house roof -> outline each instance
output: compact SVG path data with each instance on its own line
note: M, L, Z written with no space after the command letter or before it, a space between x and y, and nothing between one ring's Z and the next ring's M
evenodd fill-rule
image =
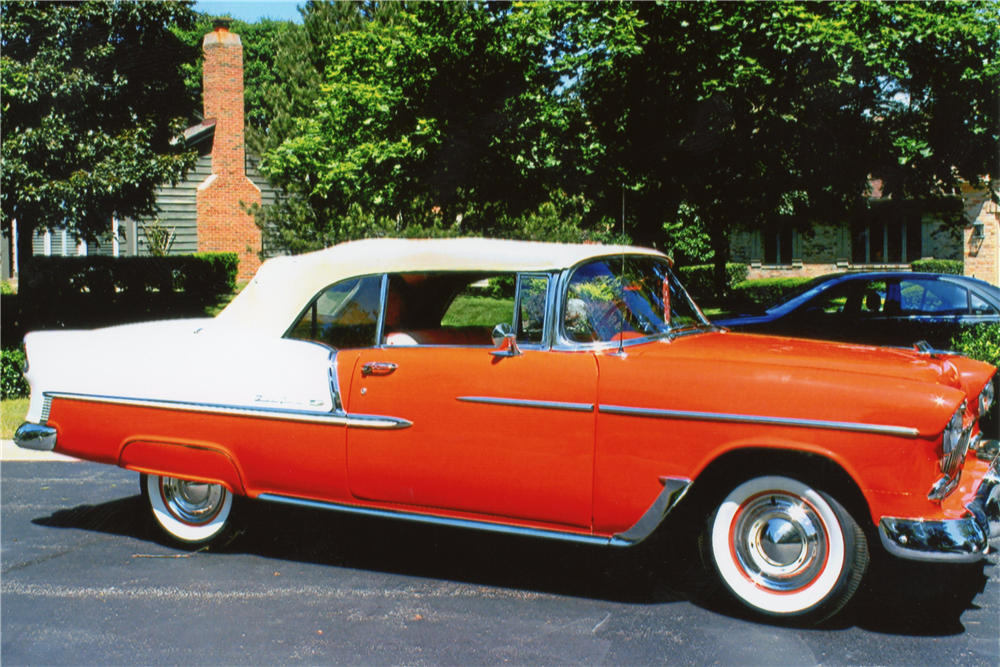
M323 250L302 255L278 257L266 261L243 291L220 313L208 328L233 330L268 336L282 336L320 289L350 277L375 274L443 271L498 272L552 271L570 267L591 258L627 253L666 257L658 251L626 246L591 244L564 244L472 238L453 239L371 239L345 243Z
M187 128L183 133L184 144L189 147L194 145L208 138L214 136L215 127L217 122L215 118L207 118L198 124Z

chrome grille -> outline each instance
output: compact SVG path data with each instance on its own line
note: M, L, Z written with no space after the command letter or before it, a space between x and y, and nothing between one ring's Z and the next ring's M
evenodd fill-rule
M40 417L40 425L46 425L48 421L51 408L52 400L51 396L45 396L43 401L43 405Z

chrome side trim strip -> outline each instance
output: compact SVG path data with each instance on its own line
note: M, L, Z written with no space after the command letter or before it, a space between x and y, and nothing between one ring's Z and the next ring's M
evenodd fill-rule
M594 404L577 403L522 399L515 399L492 397L470 396L461 396L456 399L465 402L505 406L560 410L582 412L592 412L594 409Z
M691 479L681 478L661 477L661 481L664 485L664 489L636 524L625 532L614 535L613 541L629 545L638 543L644 540L654 532L670 512L684 496L691 484Z
M703 412L670 410L608 405L598 405L599 412L613 415L681 420L693 420L798 427L890 435L916 439L919 435L918 429L898 426L790 418Z
M19 448L40 451L53 451L57 443L57 433L54 428L29 422L25 422L20 425L16 431L14 437L15 443Z
M400 429L412 426L412 422L404 419L386 416L330 412L325 413L293 410L276 410L236 406L162 400L142 399L54 392L45 392L46 397L80 401L205 413L299 422L319 423L358 428L385 429Z
M402 511L381 509L303 499L276 494L264 493L256 497L261 500L286 504L383 518L398 519L445 526L481 530L522 536L543 538L580 543L605 546L609 545L626 546L631 543L619 543L613 538L543 529L528 528L473 520L442 517Z

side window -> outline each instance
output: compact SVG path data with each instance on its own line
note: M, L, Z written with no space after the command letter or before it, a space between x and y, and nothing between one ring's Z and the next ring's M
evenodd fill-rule
M539 344L543 342L545 327L546 299L549 283L548 275L521 275L518 311L518 325L517 340L526 343Z
M971 307L973 315L997 315L997 309L992 306L987 302L975 293L971 293Z
M888 283L884 281L867 281L857 286L845 304L845 313L854 314L864 317L880 317L891 313L894 309L898 311L899 299L899 283Z
M946 281L934 280L904 280L900 282L901 300L903 314L910 315L920 314L941 316L967 314L969 309L968 292L965 288Z
M317 297L288 334L289 338L321 342L338 349L369 347L374 345L380 309L382 276L369 276L361 278L354 278L334 284L325 290Z
M461 272L451 273L394 274L389 276L383 344L391 346L492 346L492 330L499 323L513 324L516 276L512 274L500 275Z

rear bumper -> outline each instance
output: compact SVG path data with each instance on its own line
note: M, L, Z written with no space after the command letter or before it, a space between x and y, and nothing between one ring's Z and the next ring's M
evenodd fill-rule
M54 428L29 422L24 422L16 431L14 437L14 441L17 446L26 449L41 451L53 451L56 445L57 433Z
M1000 536L1000 457L995 457L981 482L973 500L965 507L969 515L961 519L928 521L916 519L884 517L880 522L879 529L882 542L887 551L899 557L915 560L949 562L972 562L983 558L989 550L989 540Z

